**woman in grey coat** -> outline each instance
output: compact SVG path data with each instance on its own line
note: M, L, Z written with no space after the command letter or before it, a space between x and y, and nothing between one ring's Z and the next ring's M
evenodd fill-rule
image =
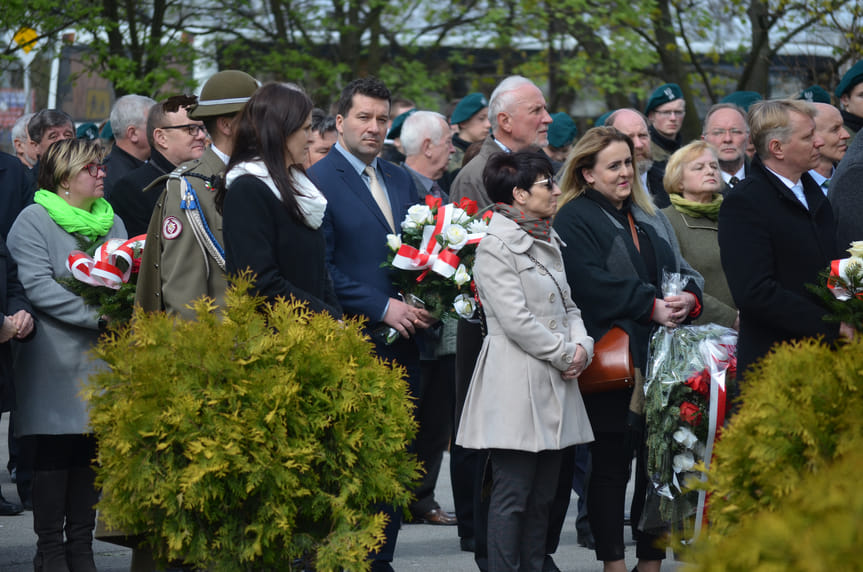
M96 342L104 322L97 309L86 305L80 297L63 287L56 280L70 276L65 263L71 251L79 249L78 236L99 243L111 238L126 238L125 227L102 196L105 170L101 164L102 152L98 143L72 139L53 143L42 157L35 202L20 213L8 234L8 248L18 264L19 278L32 304L39 326L32 343L17 345L14 358L17 406L16 429L18 435L30 438L35 451L32 491L34 526L38 539L34 563L36 571L96 571L92 550L92 533L95 523L95 505L98 499L92 465L96 456L96 441L89 428L87 406L81 394L84 382L101 365L90 357L89 350Z
M493 481L488 520L489 571L540 571L543 565L550 507L556 490L564 448L594 439L577 384L577 377L590 363L594 342L587 334L578 307L572 302L560 252L561 240L550 226L560 192L553 180L552 165L544 155L534 152L492 155L483 173L484 184L495 205L488 232L479 245L474 266L476 285L485 313L488 332L484 340L466 398L456 442L464 448L489 450Z

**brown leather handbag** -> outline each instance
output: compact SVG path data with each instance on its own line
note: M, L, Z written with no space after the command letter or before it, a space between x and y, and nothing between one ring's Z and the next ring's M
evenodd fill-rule
M582 372L578 379L579 388L583 395L600 393L633 387L635 383L635 374L629 346L629 336L621 327L612 327L594 346L594 357L589 367Z

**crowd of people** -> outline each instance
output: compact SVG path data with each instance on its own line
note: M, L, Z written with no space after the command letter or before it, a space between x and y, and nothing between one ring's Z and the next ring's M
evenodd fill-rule
M0 154L0 261L3 320L0 330L3 411L11 410L9 471L14 470L20 505L0 498L0 515L33 510L37 571L94 571L92 540L98 496L93 467L98 445L89 428L81 381L103 365L87 355L110 320L58 282L70 275L65 259L82 244L146 234L135 304L192 320L191 302L205 295L221 306L230 275L251 268L257 292L269 301L292 296L319 313L364 317L376 354L404 366L419 428L411 448L424 468L407 521L457 527L460 549L472 552L481 571L551 571L572 490L579 495L578 542L594 551L606 572L626 572L624 526L631 522L640 572L658 572L667 551L662 536L638 530L647 486L641 384L647 365L648 339L657 326L716 323L739 331L739 369L743 373L775 343L820 334L826 342L856 335L850 325L824 322L825 309L805 288L854 240L863 240L863 191L855 181L863 164L863 137L854 137L863 123L863 61L844 74L833 98L815 85L788 99L763 100L759 94L735 92L706 111L700 140L684 141L681 132L687 105L677 84L663 84L651 94L644 109L611 109L581 136L567 112L549 114L542 90L526 77L507 76L490 95L470 93L442 114L393 97L384 83L368 76L348 83L328 113L295 84L262 83L240 70L222 70L206 81L199 96L177 95L158 101L137 94L118 98L110 114L111 149L106 153L95 129L81 129L61 110L48 109L23 117L12 133L17 157ZM468 319L434 316L401 297L386 266L388 235L398 234L407 209L430 196L446 202L470 199L492 214L472 271L482 312ZM616 326L628 334L637 387L582 396L577 380L593 359L595 342ZM383 548L369 555L373 570L390 570L403 514L385 501L369 509L388 515ZM433 494L448 449L455 511L443 509ZM685 282L681 293L663 294L662 273L678 272ZM147 551L135 550L133 570L152 569ZM624 503L634 461L634 492L631 508Z

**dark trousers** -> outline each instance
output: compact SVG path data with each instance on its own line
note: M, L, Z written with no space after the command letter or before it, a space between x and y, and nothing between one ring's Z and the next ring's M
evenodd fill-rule
M626 487L631 471L632 450L626 447L626 441L624 432L595 432L595 440L591 447L591 469L589 483L589 493L587 497L589 522L595 539L597 559L603 561L624 560L624 516ZM642 502L633 502L631 509L631 520L636 540L636 554L639 559L650 560L662 560L665 556L665 549L653 546L659 538L636 530L642 512L647 482L646 476L642 479L636 475L634 497ZM640 447L637 456L636 470L640 473L645 473L644 450Z
M443 453L449 445L452 434L453 420L452 416L455 387L455 355L448 355L434 360L424 360L420 362L420 383L416 403L415 416L419 424L415 447L418 460L422 463L424 471L423 477L414 492L416 499L410 507L410 512L415 516L420 516L439 507L434 495L434 491L440 471Z
M569 506L571 496L573 475L575 470L575 446L571 446L560 451L561 462L559 476L553 500L549 510L549 519L545 550L546 555L555 553L558 547L561 533Z
M563 451L541 451L536 453L521 451L493 449L490 453L493 480L488 519L488 549L489 571L534 572L541 570L544 561L550 511L556 493Z

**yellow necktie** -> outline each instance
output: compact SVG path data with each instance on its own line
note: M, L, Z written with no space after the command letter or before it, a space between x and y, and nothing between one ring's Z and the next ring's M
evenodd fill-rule
M369 186L374 199L387 221L391 230L395 233L395 227L391 207L384 191L379 182L374 168L369 164L364 171L369 177L370 181Z

